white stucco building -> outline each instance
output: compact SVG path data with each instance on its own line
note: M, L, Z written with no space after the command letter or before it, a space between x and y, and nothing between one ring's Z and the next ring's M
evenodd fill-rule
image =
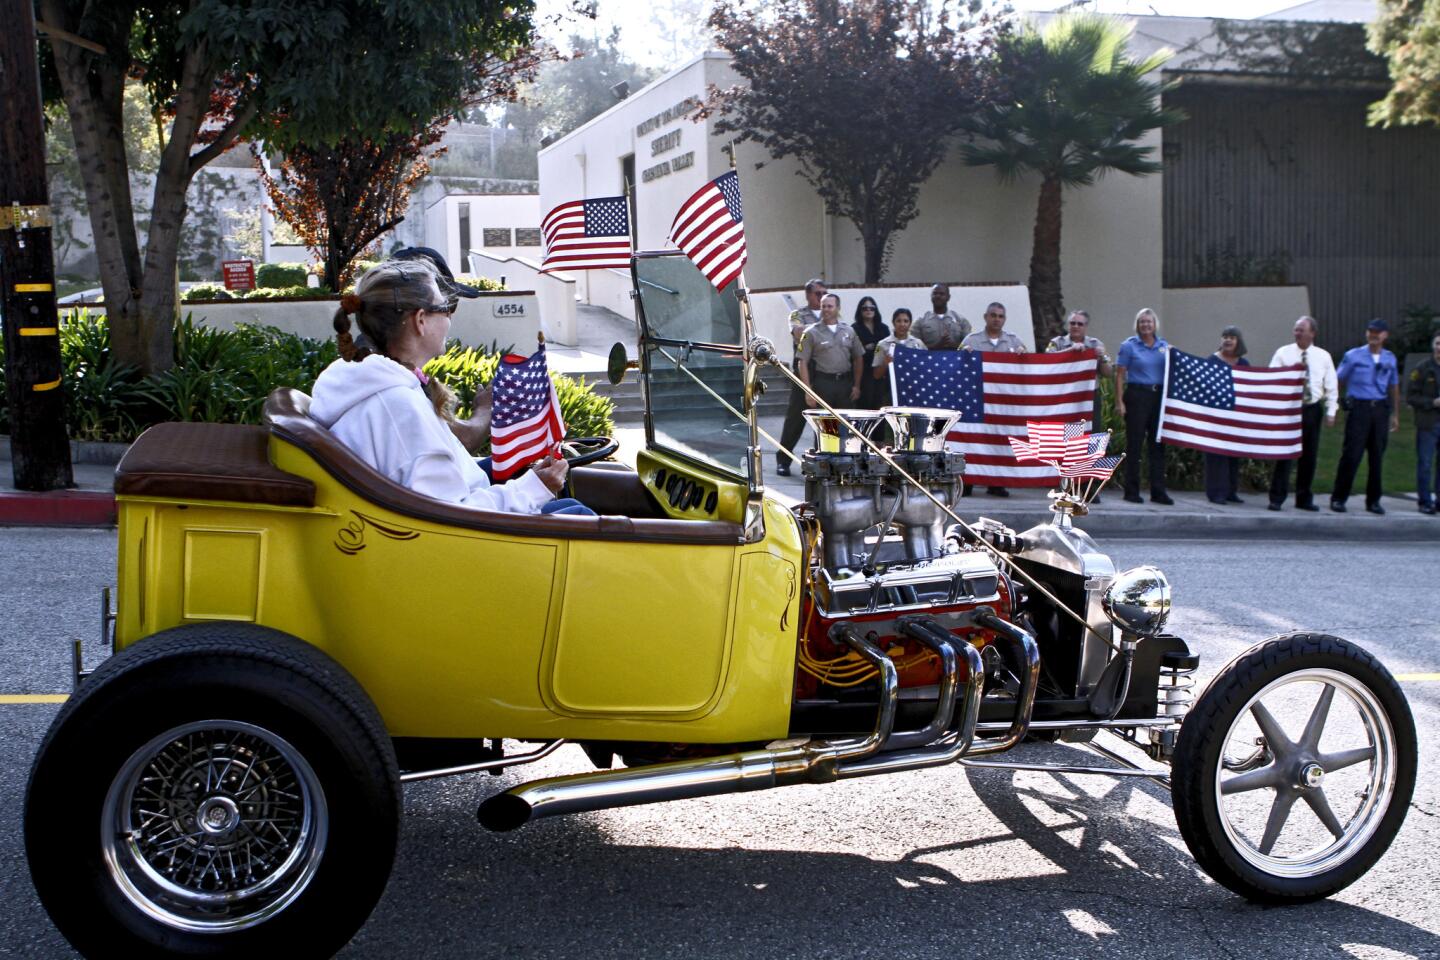
M1148 142L1165 162L1165 172L1140 178L1115 173L1065 195L1061 275L1067 307L1091 311L1092 331L1114 347L1130 332L1137 309L1158 308L1165 336L1186 350L1215 350L1220 328L1235 321L1245 326L1257 355L1287 340L1296 315L1312 312L1312 285L1328 283L1338 266L1361 274L1375 265L1368 250L1308 251L1309 237L1356 233L1322 218L1348 208L1386 217L1369 199L1342 197L1347 192L1373 199L1376 188L1316 175L1310 167L1333 158L1394 151L1398 169L1415 171L1419 185L1394 202L1398 213L1419 217L1407 256L1440 253L1440 227L1424 227L1419 211L1440 210L1440 186L1425 187L1418 153L1397 138L1364 127L1363 103L1380 95L1373 82L1363 89L1284 77L1255 78L1218 48L1215 20L1141 16L1130 47L1137 57L1168 46L1174 52L1165 77L1182 81L1186 109L1207 118L1151 135ZM546 148L538 155L542 212L564 201L621 194L631 182L639 249L667 249L669 225L684 198L731 166L724 142L690 114L709 89L737 83L726 54L711 51L686 62ZM1038 179L1001 183L993 169L966 167L955 148L920 190L920 216L897 236L885 282L901 287L880 306L928 307L924 288L935 282L996 285L1024 283L1028 276ZM859 287L865 273L861 239L849 220L830 216L793 161L772 159L756 144L743 144L738 155L749 256L746 280L753 291L795 291L808 277L819 276L841 291L847 317L854 297L844 298L844 286ZM1289 282L1219 286L1187 274L1199 251L1231 240L1257 257L1282 246L1292 265ZM579 299L631 315L627 277L621 270L574 273ZM1348 280L1343 291L1321 291L1332 319L1348 328L1385 309ZM1397 257L1385 291L1396 304L1440 296ZM1286 196L1287 207L1262 216L1267 196L1279 196L1298 184L1312 192ZM1028 309L1012 303L1010 327L1029 341ZM1221 180L1236 169L1249 178L1238 186ZM1303 225L1299 238L1279 234L1286 223ZM1326 99L1343 88L1350 100ZM1226 115L1228 103L1245 105Z
M424 210L425 245L440 251L448 263L461 271L469 253L477 252L502 258L517 256L538 260L543 256L540 235L540 197L535 194L499 193L495 194L454 194L443 196Z

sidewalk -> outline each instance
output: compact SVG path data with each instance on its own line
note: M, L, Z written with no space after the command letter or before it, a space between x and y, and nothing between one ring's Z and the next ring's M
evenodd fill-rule
M1244 504L1221 507L1208 502L1200 492L1174 492L1174 506L1125 503L1114 485L1106 487L1101 501L1087 517L1077 518L1076 524L1098 540L1124 538L1327 540L1365 542L1440 541L1440 516L1419 515L1413 497L1385 497L1386 517L1365 513L1362 497L1351 497L1347 514L1301 512L1289 505L1280 513L1267 511L1265 493L1246 493ZM114 523L113 464L74 463L75 489L42 493L16 491L9 457L0 457L0 526L104 526ZM968 521L985 515L1020 531L1049 519L1048 490L1016 489L1006 498L989 496L978 486L973 495L961 501L959 514ZM797 467L789 478L776 476L774 455L767 446L764 468L767 492L791 505L804 498L804 482ZM631 464L644 443L644 428L626 426L615 431L621 445L618 458ZM0 455L9 452L0 444Z

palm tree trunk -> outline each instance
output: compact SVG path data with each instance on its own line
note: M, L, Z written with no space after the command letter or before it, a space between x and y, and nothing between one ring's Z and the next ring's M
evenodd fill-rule
M1063 302L1060 261L1063 195L1060 179L1047 175L1040 186L1034 230L1029 282L1029 291L1036 350L1043 350L1048 341L1063 332Z

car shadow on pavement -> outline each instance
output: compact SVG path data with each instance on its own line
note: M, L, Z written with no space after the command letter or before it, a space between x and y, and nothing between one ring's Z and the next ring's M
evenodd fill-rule
M982 771L959 771L901 775L892 790L870 790L868 806L844 807L854 797L836 787L794 788L794 803L754 805L747 798L733 797L554 819L509 834L487 835L474 823L475 787L485 794L509 783L476 781L406 802L454 806L446 813L409 818L397 867L384 901L341 958L418 957L836 957L1077 956L1101 953L1144 957L1374 955L1371 946L1412 956L1440 955L1440 936L1390 914L1427 917L1410 865L1404 882L1386 875L1386 859L1338 900L1271 910L1248 903L1204 877L1178 838L1166 789L1148 780ZM918 845L897 857L857 852L877 834L902 840L911 836ZM1090 758L1083 751L1051 746L1048 759ZM1411 822L1396 843L1425 845ZM776 842L827 849L765 849ZM748 796L780 798L783 791Z

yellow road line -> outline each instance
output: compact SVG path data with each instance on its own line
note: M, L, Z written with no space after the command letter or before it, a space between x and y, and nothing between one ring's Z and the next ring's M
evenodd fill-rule
M0 704L30 704L53 703L63 703L68 699L68 695L64 694L0 694Z
M1431 682L1440 681L1440 673L1412 673L1410 674L1395 674L1395 680L1402 682Z

